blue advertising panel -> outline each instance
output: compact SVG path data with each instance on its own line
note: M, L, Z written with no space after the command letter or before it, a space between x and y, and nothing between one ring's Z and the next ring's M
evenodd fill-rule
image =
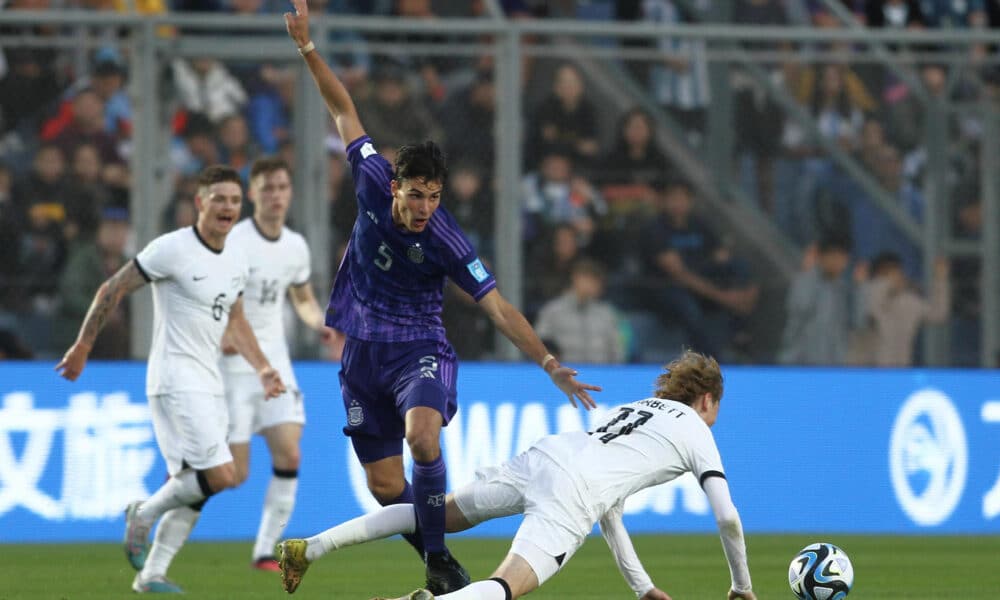
M726 369L726 391L714 432L744 526L750 532L921 533L1000 533L1000 374L988 371L796 369L731 367ZM130 500L148 497L165 479L166 471L155 442L144 392L145 366L137 363L92 363L75 384L58 378L48 363L0 363L0 542L118 540L123 529L122 509ZM607 407L650 395L657 367L585 367L580 379L602 385L600 410L573 409L536 366L463 363L459 373L459 413L442 436L451 489L473 480L477 468L505 461L545 434L603 424ZM335 364L301 363L295 368L308 407L297 505L286 535L308 535L377 507L366 490L363 473L341 429L345 420ZM633 496L627 505L626 525L634 532L715 531L706 497L689 476ZM271 469L264 444L256 439L251 451L251 477L243 487L211 498L193 536L202 539L251 539L254 535ZM469 535L510 536L520 520L510 518L480 525Z

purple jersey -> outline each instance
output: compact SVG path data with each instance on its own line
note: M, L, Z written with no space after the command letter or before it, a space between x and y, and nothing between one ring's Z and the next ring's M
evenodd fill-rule
M414 340L446 340L441 318L443 289L446 275L478 301L497 285L494 278L486 269L465 235L450 214L441 206L435 211L424 231L415 233L397 228L392 221L390 184L392 177L392 167L374 148L370 137L364 136L348 144L348 159L352 169L359 209L346 252L335 280L327 312L326 324L360 340L383 342L402 342Z

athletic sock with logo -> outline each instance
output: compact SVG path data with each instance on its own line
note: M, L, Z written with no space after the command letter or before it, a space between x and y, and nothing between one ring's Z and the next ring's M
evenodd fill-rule
M414 462L413 471L413 490L418 526L422 534L426 553L440 552L445 550L444 538L445 520L445 494L447 475L446 466L440 454L435 460L428 463Z

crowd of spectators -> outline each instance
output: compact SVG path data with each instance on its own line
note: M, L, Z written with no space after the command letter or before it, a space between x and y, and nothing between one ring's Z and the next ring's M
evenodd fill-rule
M755 344L750 323L760 300L761 278L710 220L696 190L656 140L658 116L639 106L616 114L599 105L583 72L575 62L534 59L525 63L524 178L518 191L523 215L524 311L566 362L660 361L686 346L732 361L775 361L793 364L911 364L922 323L950 322L960 343L953 351L956 364L977 363L979 260L973 257L924 266L922 253L855 181L843 176L827 150L746 71L731 72L735 141L734 174L746 193L804 253L801 270L788 289L783 343L771 349ZM0 74L0 331L16 330L37 355L50 356L66 344L96 286L131 254L129 169L132 122L124 39L114 37L81 62L61 51L37 46L4 48ZM442 142L452 162L446 205L488 262L495 265L494 219L496 98L492 57L427 56L368 51L369 44L439 43L445 35L337 35L333 41L351 41L353 50L335 55L337 71L356 99L366 129L389 160L398 145L427 138ZM295 66L204 58L171 60L164 77L171 137L168 164L173 192L160 219L162 231L193 224L192 178L203 166L223 161L245 174L256 157L278 153L294 161ZM771 83L785 90L811 118L821 135L846 152L918 223L926 217L922 178L927 168L924 103L897 73L880 65L794 59L803 53L850 52L850 48L796 48L775 41L746 46L788 51L788 60L764 64ZM823 3L812 0L656 0L558 1L504 0L499 3L511 17L612 19L674 23L728 20L741 24L845 26ZM666 38L627 42L660 50L663 61L622 64L696 152L705 146L712 90L706 42ZM868 27L983 27L1000 25L1000 1L842 0L849 14ZM949 194L956 238L978 239L982 221L974 154L981 129L972 117L949 122ZM111 0L9 0L4 10L77 8L125 12L208 11L239 14L278 14L289 9L286 0L152 0L134 3ZM309 0L313 12L426 18L487 15L486 2L427 0ZM1000 76L985 67L962 70L929 60L915 71L932 99L1000 98ZM459 289L446 288L446 327L462 329L458 351L463 358L489 358L494 347L487 322ZM357 215L343 141L328 138L333 239L343 242ZM128 356L128 313L123 310L102 335L102 357ZM61 36L58 27L28 26L36 36ZM931 290L919 291L925 267L933 271ZM996 49L973 47L975 57Z

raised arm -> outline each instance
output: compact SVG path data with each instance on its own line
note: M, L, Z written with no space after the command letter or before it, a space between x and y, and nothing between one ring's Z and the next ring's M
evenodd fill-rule
M260 348L253 330L245 316L242 296L231 306L229 318L224 336L226 342L232 345L250 364L258 374L265 392L265 397L269 399L280 395L285 392L285 387L277 371L272 367Z
M110 278L103 283L96 293L82 324L76 340L55 368L61 376L71 381L75 381L81 373L98 334L124 297L147 283L146 279L134 261L130 261Z
M743 532L739 515L732 501L727 481L722 477L711 477L704 479L703 488L708 498L717 522L724 550L731 572L731 588L728 595L729 600L738 598L746 600L755 600L750 578Z
M595 408L596 404L587 391L602 391L599 386L581 383L575 380L576 371L570 368L561 366L559 362L547 349L523 314L501 296L497 290L493 289L480 299L479 304L500 331L519 349L533 361L540 365L550 376L555 385L566 394L572 405L576 408L576 399L580 400L587 409Z
M670 597L655 586L639 560L627 531L622 523L623 504L619 503L607 511L600 520L600 526L601 532L611 551L620 572L637 597L646 600L670 600Z
M365 134L359 119L356 108L346 89L321 56L310 38L307 0L292 0L296 12L284 14L287 29L290 36L295 42L307 65L330 113L333 117L343 143L348 144Z

